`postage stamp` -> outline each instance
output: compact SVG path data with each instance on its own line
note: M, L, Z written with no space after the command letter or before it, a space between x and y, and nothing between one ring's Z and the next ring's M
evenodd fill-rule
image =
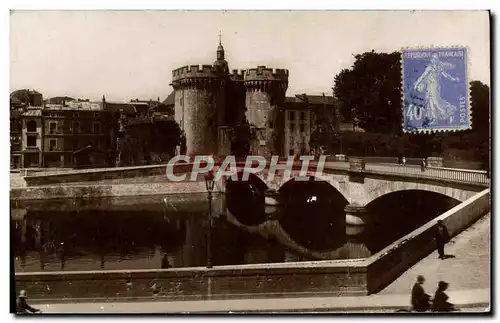
M468 66L467 47L458 47L402 49L403 108L403 131L408 132L432 132L465 130L471 128L471 115L469 95Z

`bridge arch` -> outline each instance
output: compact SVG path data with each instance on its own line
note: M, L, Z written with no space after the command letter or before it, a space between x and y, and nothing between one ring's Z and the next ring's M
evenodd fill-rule
M247 181L243 179L243 171L238 171L235 176L238 179L234 180L231 176L227 176L225 180L225 189L226 207L237 219L240 223L247 225L258 225L266 220L265 205L265 193L268 187L264 180L258 175L250 173Z
M435 183L431 184L427 183L423 183L416 181L388 181L374 180L366 178L365 183L367 190L367 200L364 204L366 205L378 199L379 198L391 193L407 191L423 191L432 192L446 196L461 202L466 200L476 194L477 192L470 190L465 190L462 188L457 188L449 185L449 183Z
M334 181L327 177L319 174L313 176L312 175L305 177L300 178L297 176L289 179L280 185L278 190L280 193L284 193L290 189L292 185L302 185L299 183L308 183L312 187L315 185L322 188L326 189L324 193L328 192L330 193L339 194L345 202L349 202L349 199L341 192L340 185L338 181Z
M409 233L452 208L461 203L460 201L456 199L443 194L427 190L414 189L396 191L383 195L364 206L366 213L364 218L366 226L362 235L363 240L370 250L376 252L391 243L395 240Z
M309 250L316 251L334 250L339 247L344 243L345 233L345 213L344 208L350 202L328 181L319 179L313 176L308 176L306 180L295 178L290 179L279 188L278 192L285 203L285 208L284 215L279 220L280 224L287 233L295 242Z

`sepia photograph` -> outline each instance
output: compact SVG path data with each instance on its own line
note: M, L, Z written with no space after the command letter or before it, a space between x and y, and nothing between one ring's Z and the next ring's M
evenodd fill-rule
M249 314L322 313L431 315L476 313L491 314L491 144L490 75L491 11L485 10L47 10L10 9L9 16L10 174L10 312L17 316L46 317L50 314Z

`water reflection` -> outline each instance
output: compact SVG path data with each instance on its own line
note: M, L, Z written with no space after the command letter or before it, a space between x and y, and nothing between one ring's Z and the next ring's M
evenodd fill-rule
M35 201L13 205L11 211L11 236L14 252L16 271L37 271L119 269L155 269L170 267L205 266L208 222L208 206L205 194L197 195L190 194L165 197L161 196L84 200L59 200L39 202ZM213 214L212 253L214 266L237 264L358 258L367 257L452 206L457 202L417 192L408 192L406 196L389 196L368 206L377 221L361 235L354 238L346 236L344 207L347 202L341 195L320 183L313 184L296 184L283 187L279 194L284 204L275 209L282 215L266 216L263 195L257 194L250 200L233 199L237 195L216 196L213 202ZM401 198L420 202L401 203ZM245 188L241 186L233 191L241 193ZM423 216L415 214L415 209L422 211ZM408 205L407 209L401 209L401 205Z

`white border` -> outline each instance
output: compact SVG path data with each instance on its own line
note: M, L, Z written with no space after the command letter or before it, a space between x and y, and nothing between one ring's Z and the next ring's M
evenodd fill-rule
M129 9L229 9L329 9L400 9L412 10L417 6L421 9L488 9L495 8L494 13L498 11L499 2L491 0L459 1L453 1L439 2L435 0L421 0L417 3L409 1L391 0L367 1L345 0L339 0L335 2L315 0L301 1L271 2L267 0L239 1L209 1L211 2L186 0L167 5L162 0L144 0L133 3L122 1L118 2L89 0L84 2L84 5L72 5L67 1L20 1L8 0L1 3L6 5L2 17L2 42L7 49L2 52L4 56L4 72L9 70L9 9L110 9L114 8ZM6 321L14 320L13 316L7 314L9 301L8 287L10 282L9 269L6 265L7 260L2 267L3 290L2 299L3 308L2 313ZM7 228L8 224L7 219L2 228L5 232L1 236L6 240L2 244L4 256L10 254ZM8 184L1 187L6 198L2 199L4 213L8 214L9 202L9 188ZM3 88L4 94L3 102L7 102L8 94L9 75L3 72L4 82ZM99 321L101 317L80 318L71 317L61 318L56 321L70 321L78 320ZM5 133L0 142L4 151L8 152L11 144L7 141L8 137ZM0 120L5 125L0 128L7 132L10 126L7 115L7 108L4 108L5 117ZM10 169L6 158L2 158L2 169ZM107 319L112 322L121 322L125 317ZM9 175L5 171L3 183L9 183ZM168 317L159 319L175 320L179 318ZM406 321L407 317L400 317L395 320ZM496 36L493 43L496 49L498 42ZM141 321L146 319L134 317L134 321ZM268 318L260 317L254 318L250 319L266 320ZM435 318L428 317L424 318L431 321L439 319ZM467 317L466 320L475 320L476 318ZM340 320L344 317L335 317L334 320ZM48 323L52 317L45 317ZM496 93L497 87L490 89ZM496 99L492 103L492 107L496 105ZM497 145L491 149L496 152ZM498 311L498 302L495 307ZM495 232L500 232L497 227ZM239 316L236 320L242 320ZM496 190L492 190L495 195ZM500 221L495 221L498 225Z

